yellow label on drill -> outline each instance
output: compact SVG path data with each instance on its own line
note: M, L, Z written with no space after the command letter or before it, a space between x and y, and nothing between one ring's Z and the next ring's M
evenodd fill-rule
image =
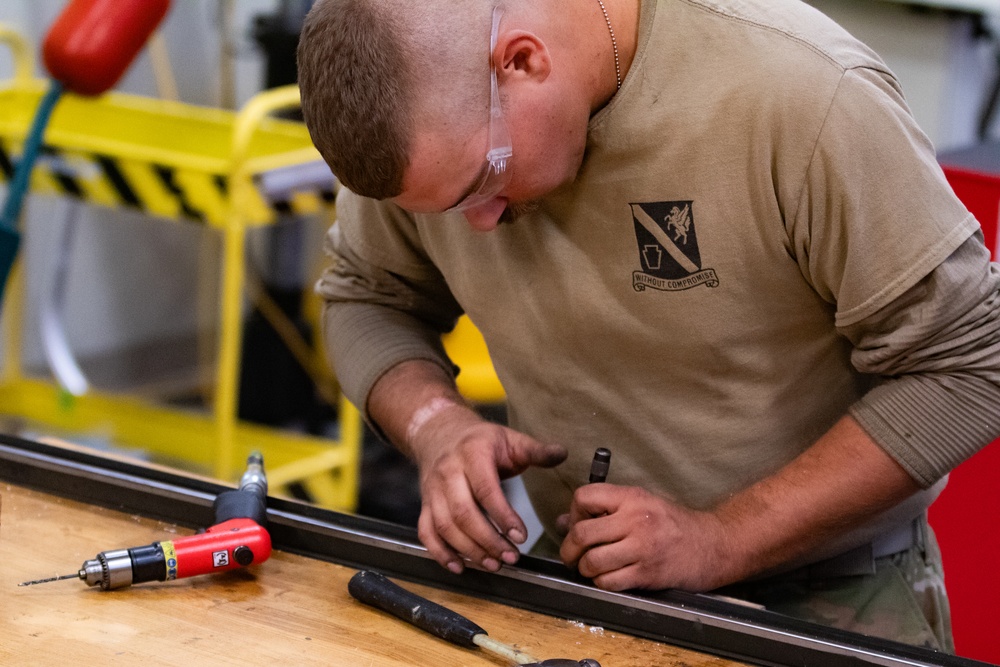
M177 578L177 561L176 552L172 541L164 541L159 543L164 556L166 568L166 580L173 580Z

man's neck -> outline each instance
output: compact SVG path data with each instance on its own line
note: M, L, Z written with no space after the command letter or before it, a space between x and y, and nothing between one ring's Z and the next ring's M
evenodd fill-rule
M639 12L639 0L589 0L594 5L586 11L587 21L595 25L587 32L597 35L597 39L592 43L597 45L596 78L594 82L595 94L592 108L595 112L604 106L617 93L620 83L624 81L636 54L638 38Z

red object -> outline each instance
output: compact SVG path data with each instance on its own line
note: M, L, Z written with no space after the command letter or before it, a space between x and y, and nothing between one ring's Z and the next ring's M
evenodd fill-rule
M1000 665L1000 635L997 631L997 620L1000 616L1000 471L1000 439L979 452L952 472L948 486L929 510L930 521L941 547L945 571L945 582L951 603L953 626L957 653L962 656ZM946 176L958 196L981 224L985 241L996 260L998 255L998 219L1000 215L1000 145L987 145L940 156Z
M251 519L237 518L213 526L203 533L161 543L166 558L168 579L181 578L225 571L248 565L261 563L268 559L271 553L271 540L268 531Z
M956 166L945 163L943 169L948 180L956 194L980 223L983 231L985 244L993 254L994 260L998 260L998 221L1000 221L1000 171L996 173L985 173L978 169L974 169L964 166ZM997 146L997 169L1000 170L1000 146Z
M115 86L169 9L170 0L72 0L64 9L49 30L43 45L43 60L50 74L69 91L86 96L100 95Z

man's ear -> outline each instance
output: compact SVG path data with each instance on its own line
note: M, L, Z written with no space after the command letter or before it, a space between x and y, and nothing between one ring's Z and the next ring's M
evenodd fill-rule
M522 30L511 30L498 36L497 44L493 54L493 62L500 83L511 83L519 79L529 79L538 82L544 81L551 72L552 62L548 49L542 40L534 33Z

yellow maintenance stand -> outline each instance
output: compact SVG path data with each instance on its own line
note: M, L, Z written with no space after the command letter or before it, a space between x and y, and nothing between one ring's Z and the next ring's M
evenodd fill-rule
M50 168L52 160L41 162L32 174L32 192L77 197L91 204L138 209L154 216L199 223L218 230L222 237L220 316L213 404L210 411L186 410L132 396L91 390L79 396L69 396L47 379L26 376L22 362L24 295L22 270L15 265L4 306L4 370L0 385L0 412L69 433L96 432L114 442L185 462L218 478L232 481L252 449L264 453L271 488L278 492L292 483L302 485L320 505L351 511L356 504L362 427L358 411L338 394L339 435L336 439L315 437L243 423L236 416L245 275L244 256L247 228L274 223L280 210L308 215L332 203L332 191L296 192L282 202L268 202L256 185L256 178L268 171L319 160L303 124L272 117L276 112L299 106L298 89L293 86L260 93L237 113L111 92L93 100L66 94L55 109L45 136L45 152L74 167L71 174ZM0 25L0 38L14 54L15 75L0 88L0 177L8 178L47 82L32 78L33 64L29 47L18 33Z

